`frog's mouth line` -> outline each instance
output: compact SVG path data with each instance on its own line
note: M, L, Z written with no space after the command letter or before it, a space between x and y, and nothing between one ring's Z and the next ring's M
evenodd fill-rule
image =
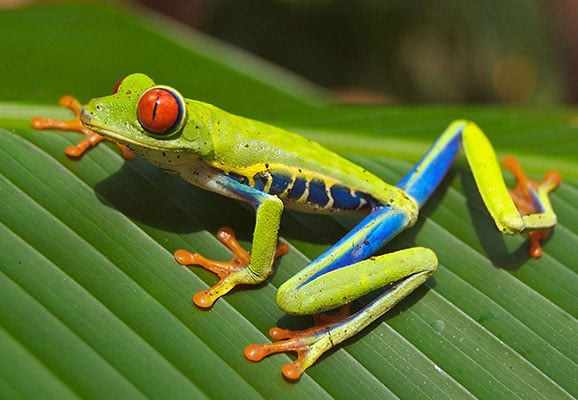
M89 124L85 124L88 128L92 130L96 133L108 139L122 144L129 145L142 146L142 144L135 140L132 140L113 131L108 130Z
M80 113L80 119L83 125L98 134L110 140L124 144L131 145L139 145L139 143L113 131L104 128L96 125L92 123L92 116L87 110L83 108Z

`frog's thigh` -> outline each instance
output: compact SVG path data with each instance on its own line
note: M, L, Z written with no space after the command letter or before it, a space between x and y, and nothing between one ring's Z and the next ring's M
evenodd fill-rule
M416 247L369 258L357 263L329 271L304 281L297 276L284 283L279 289L277 295L277 301L281 309L290 314L306 315L319 313L339 307L375 290L387 286L392 285L383 296L389 296L392 306L416 288L425 282L437 269L438 262L435 254L431 249Z

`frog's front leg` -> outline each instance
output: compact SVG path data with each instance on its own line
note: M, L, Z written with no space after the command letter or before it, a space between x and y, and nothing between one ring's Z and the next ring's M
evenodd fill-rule
M273 272L273 264L276 258L287 253L289 247L284 243L277 244L279 225L284 203L277 197L267 194L238 182L225 176L218 176L212 185L216 186L213 190L230 197L249 202L256 210L256 222L253 237L251 255L238 243L232 230L228 228L221 228L216 237L233 252L233 259L228 262L210 260L197 253L192 253L186 250L177 250L174 254L175 258L180 264L189 266L194 265L200 266L218 275L220 279L214 286L195 295L192 299L196 305L203 308L211 307L216 300L230 291L239 284L247 284L254 285L262 282Z
M69 109L73 112L75 117L71 121L66 121L50 118L35 117L31 121L31 126L38 130L55 129L78 132L84 134L85 138L75 145L70 146L65 149L65 154L70 157L75 158L81 157L90 149L96 146L101 142L107 139L83 125L80 119L80 114L83 108L81 103L73 96L62 96L58 104ZM135 157L131 150L123 144L113 142L120 150L124 159L131 160Z

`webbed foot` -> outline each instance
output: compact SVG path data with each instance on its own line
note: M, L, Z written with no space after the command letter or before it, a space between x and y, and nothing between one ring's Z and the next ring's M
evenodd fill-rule
M229 261L221 261L208 259L198 253L192 253L186 250L175 250L174 257L179 264L187 266L196 265L214 273L219 277L219 281L212 287L204 291L199 292L193 297L193 301L198 307L205 308L211 307L214 302L220 297L227 293L239 284L255 284L254 275L248 270L250 265L251 255L240 244L237 240L234 231L228 227L224 227L219 229L216 236L222 243L230 249L233 254L233 258ZM289 248L286 243L279 243L276 248L275 259L287 253Z
M247 346L244 351L245 357L250 360L257 362L272 354L288 352L297 352L297 357L293 362L282 367L281 371L284 377L289 380L298 380L307 368L313 364L320 356L335 345L332 339L332 332L335 327L347 320L350 315L350 303L341 308L340 312L332 315L320 314L314 316L314 325L310 328L303 330L291 330L274 327L269 330L269 334L275 342L267 344L252 344Z
M503 162L504 166L514 174L517 184L515 188L510 190L510 194L515 204L521 215L526 215L544 212L544 207L541 198L549 193L559 186L562 180L560 173L553 171L547 172L542 180L533 180L526 175L516 158L509 156L504 158ZM541 242L547 238L550 232L550 228L543 229L531 230L527 232L529 237L530 245L529 253L531 257L538 258L543 254Z

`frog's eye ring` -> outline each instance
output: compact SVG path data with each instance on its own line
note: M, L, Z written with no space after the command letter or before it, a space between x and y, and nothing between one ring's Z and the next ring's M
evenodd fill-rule
M138 100L137 111L137 117L139 122L144 129L152 134L167 137L175 133L181 129L186 119L185 102L182 96L175 90L169 87L161 86L156 86L144 92Z

